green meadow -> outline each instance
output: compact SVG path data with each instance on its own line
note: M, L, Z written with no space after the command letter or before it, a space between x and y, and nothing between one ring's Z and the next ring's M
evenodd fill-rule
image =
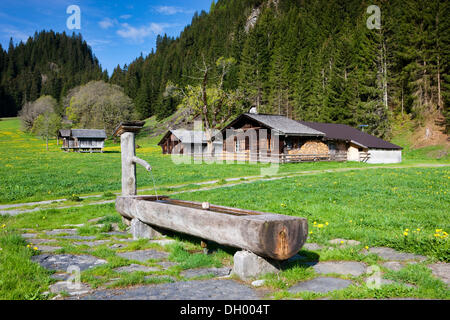
M63 153L57 145L56 140L50 140L50 150L46 152L45 143L38 138L21 131L19 119L3 119L0 123L0 204L29 202L65 198L73 196L118 192L121 188L121 170L120 145L110 140L106 143L105 154L96 154ZM199 164L195 163L177 164L173 162L170 155L162 155L161 148L157 146L160 137L150 138L140 135L137 140L137 155L150 163L153 167L153 174L158 188L162 188L183 185L205 181L261 175L261 168L269 168L269 165L257 164ZM358 163L320 163L285 164L279 167L277 173L282 174L299 171L373 167L373 165ZM137 171L139 188L153 188L153 181L151 175L138 165ZM409 160L406 154L406 165L413 165L417 163L450 163L450 160L413 159Z

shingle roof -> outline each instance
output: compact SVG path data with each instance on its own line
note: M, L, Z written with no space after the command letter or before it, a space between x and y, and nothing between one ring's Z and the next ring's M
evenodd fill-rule
M58 131L60 132L59 133L61 137L70 137L71 131L70 129L62 129Z
M92 138L105 139L108 137L107 136L104 130L84 129L72 129L72 137L77 138Z
M276 130L283 134L291 135L314 136L323 136L326 134L316 129L306 126L294 120L288 118L284 116L278 115L257 114L245 113L244 116L252 119L266 126Z
M183 129L179 129L177 130L171 130L172 133L183 143L205 144L207 144L207 139L206 135L204 131L196 131ZM216 132L213 132L213 136L219 132L220 131Z
M302 121L297 121L301 124L323 132L325 133L326 138L339 140L350 141L355 143L364 147L375 149L388 149L399 150L404 149L397 145L393 144L349 126L341 124L325 123L310 122Z

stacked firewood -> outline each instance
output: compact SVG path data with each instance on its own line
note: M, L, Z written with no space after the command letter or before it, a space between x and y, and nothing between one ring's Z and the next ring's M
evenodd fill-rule
M324 143L320 141L308 141L301 147L298 153L298 154L308 156L303 160L313 160L318 157L322 157L330 155L329 154L329 150L328 146ZM312 158L310 159L307 158Z

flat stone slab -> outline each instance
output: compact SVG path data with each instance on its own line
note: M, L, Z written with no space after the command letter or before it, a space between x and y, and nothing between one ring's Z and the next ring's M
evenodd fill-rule
M361 242L354 240L341 239L337 238L339 239L334 239L329 241L329 243L333 245L350 246L356 246L361 244Z
M444 282L449 286L450 286L450 263L435 263L427 266L432 270L433 277L434 276L440 279Z
M71 296L77 296L89 293L91 291L91 287L86 284L82 283L76 285L73 283L70 284L66 281L62 281L54 284L49 287L51 293L59 294L60 293L65 292L69 294Z
M316 272L320 274L331 274L333 273L343 275L351 275L356 277L361 275L366 272L366 266L364 263L356 262L338 261L340 262L320 262L314 265L313 267Z
M22 237L26 239L30 239L37 238L38 235L33 233L25 233L20 235L22 236Z
M66 234L76 235L77 233L77 229L56 229L49 231L45 232L46 235L53 236L57 235Z
M68 280L71 275L67 273L56 273L54 274L53 274L49 277L51 278L58 281L64 281Z
M175 240L171 240L167 239L168 240L150 240L149 243L152 244L157 244L163 246L164 246L176 243L176 241Z
M395 261L407 261L411 260L422 261L427 259L427 257L410 253L406 253L397 251L391 248L383 247L375 247L373 248L369 248L368 252L376 254L382 258L386 260ZM366 253L367 255L367 251L365 251Z
M129 233L128 232L112 231L111 232L103 233L104 234L114 236L129 236Z
M405 286L409 288L415 288L417 287L411 284L399 282L392 281L394 280L386 279L382 278L380 281L380 285L382 286L394 284Z
M143 266L141 265L133 264L131 265L114 269L114 271L119 272L125 272L129 273L136 272L151 272L160 271L160 269L159 268Z
M181 272L180 275L186 278L192 278L210 275L214 275L214 277L222 277L230 275L232 269L227 267L223 267L225 268L213 268L195 269L191 269Z
M150 259L164 259L168 257L170 253L164 252L162 252L154 250L139 250L141 251L137 251L118 253L117 255L124 258L131 260L135 260L137 261L144 262Z
M154 279L163 280L174 282L176 281L176 278L170 276L160 275L149 275L144 277L145 280L150 280Z
M74 242L73 244L77 246L85 245L90 247L94 247L97 246L102 245L109 242L109 240L99 240L95 241L87 241L81 242L83 241Z
M44 252L54 252L58 250L62 249L62 247L55 246L41 245L36 245L39 251Z
M48 243L53 243L57 241L58 240L52 239L30 239L26 241L28 242L35 245L43 244Z
M393 271L398 271L404 268L405 267L401 262L395 261L389 261L384 263L383 262L382 266Z
M39 263L43 267L49 270L60 271L67 271L69 266L78 266L81 272L99 265L106 264L107 261L88 255L77 255L63 254L59 255L41 254L42 255L33 256L32 261Z
M132 288L122 289L100 290L79 298L85 300L256 300L260 299L255 290L233 280L202 280L200 281L191 281L141 286Z
M166 270L173 266L178 265L178 263L166 261L162 261L160 262L155 263L159 265L164 269L162 270Z
M73 235L69 235L67 236L63 236L59 237L60 239L77 240L94 240L98 237L94 236L85 236Z
M319 277L308 281L301 282L291 287L288 291L291 293L307 292L322 293L326 293L347 288L348 286L352 285L353 281L336 278Z
M303 250L314 251L319 250L323 248L324 247L316 243L306 243L302 248Z

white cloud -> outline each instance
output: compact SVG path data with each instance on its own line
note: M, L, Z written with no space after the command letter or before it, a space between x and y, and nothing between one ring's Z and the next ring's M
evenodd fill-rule
M117 34L122 37L137 42L142 42L146 38L153 35L157 35L163 33L165 29L172 26L172 25L165 23L151 23L147 25L139 27L133 27L126 23L121 24L122 28L117 31Z
M158 13L159 13L167 15L174 15L180 13L190 14L193 13L193 10L186 9L181 7L171 6L158 6L156 7L155 8Z
M99 22L100 27L103 29L108 29L112 27L117 24L118 24L118 21L116 19L104 18L103 20Z
M17 43L21 41L26 42L30 36L32 36L34 33L29 34L20 30L19 30L13 26L7 25L0 25L0 29L3 34L8 38L12 37L14 42Z
M126 20L131 18L133 16L129 14L124 14L126 15L122 15L121 14L120 19Z

